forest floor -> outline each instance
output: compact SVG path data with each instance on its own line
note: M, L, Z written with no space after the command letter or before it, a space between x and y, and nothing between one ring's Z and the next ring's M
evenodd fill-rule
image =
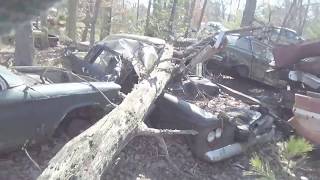
M270 160L271 165L277 158L274 152L277 148L276 142L284 140L284 136L281 131L277 128L275 141L263 145L255 146L243 154L218 163L210 163L200 160L193 156L183 136L166 136L165 139L171 159L184 174L178 173L166 160L164 156L164 151L160 148L156 139L151 137L136 137L126 146L115 160L112 167L106 172L105 179L109 179L130 180L134 179L145 180L150 179L155 180L170 179L174 180L189 179L201 180L210 179L224 180L251 179L256 178L244 175L250 168L250 158L256 153ZM40 166L40 170L22 150L5 154L0 156L0 179L13 180L19 179L28 180L33 180L37 178L43 169L45 169L49 161L69 139L66 137L63 136L59 137L55 137L50 141L27 150L32 159ZM270 103L276 103L278 95L276 90L261 85L257 83L242 79L237 80L230 78L221 78L220 82L243 92L264 100L270 101ZM244 103L223 92L215 97L205 100L196 100L192 102L212 113L216 113L231 107L242 107L249 106ZM301 179L301 176L311 179L319 179L320 175L320 165L319 161L310 161L311 163L296 172L297 177L291 179ZM42 59L41 64L51 65L56 63L50 63L48 60L61 56L62 48L52 48L45 51L38 51L36 56Z

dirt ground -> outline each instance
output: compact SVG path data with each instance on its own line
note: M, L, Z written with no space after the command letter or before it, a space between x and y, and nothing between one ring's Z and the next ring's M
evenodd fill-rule
M183 136L166 136L165 139L171 159L175 164L183 173L177 172L165 158L163 149L160 148L156 139L152 137L137 137L129 143L115 160L113 166L105 174L104 179L133 180L131 179L144 180L150 179L155 180L170 179L174 180L205 179L219 180L256 179L243 174L250 168L249 160L253 153L258 153L268 158L272 161L277 158L271 153L274 151L275 143L277 141L283 138L282 134L278 129L275 142L258 146L251 149L246 153L218 163L208 163L200 160L194 157L186 143ZM67 142L68 138L64 137L54 137L51 141L27 150L32 159L40 166L40 169L31 161L24 151L21 150L0 156L0 180L15 180L19 179L26 180L31 180L36 179L52 157L56 154L63 145ZM265 101L269 101L276 104L278 95L276 90L268 88L257 83L241 79L224 78L219 81L238 90L254 96ZM225 93L222 93L205 101L190 101L213 113L217 113L231 107L245 107L249 106ZM299 176L293 179L301 179L301 175L311 179L319 179L320 175L320 164L316 161L312 164L308 165L299 171ZM45 50L36 56L40 58L45 57L46 60L51 59L61 54L62 49L60 48ZM52 62L46 61L49 64Z

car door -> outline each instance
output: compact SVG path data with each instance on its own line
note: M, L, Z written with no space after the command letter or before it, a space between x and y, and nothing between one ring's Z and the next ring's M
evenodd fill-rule
M230 48L228 56L230 60L230 64L232 64L233 68L241 66L241 67L245 68L248 74L244 76L249 77L251 77L250 76L252 72L252 63L253 57L251 49L250 40L246 37L240 37L235 43L235 45Z
M273 55L270 47L260 42L256 41L251 41L253 55L254 59L252 65L252 75L253 79L263 82L269 77L267 76L271 75L273 70L270 64L273 60ZM266 82L265 82L265 83L270 84Z
M18 147L22 147L26 143L33 143L31 137L36 137L35 133L38 127L38 123L34 117L38 108L36 104L32 103L39 94L39 93L34 91L23 84L15 86L9 86L9 82L5 80L0 76L0 139L0 151L6 150L10 150ZM13 75L12 79L16 78Z

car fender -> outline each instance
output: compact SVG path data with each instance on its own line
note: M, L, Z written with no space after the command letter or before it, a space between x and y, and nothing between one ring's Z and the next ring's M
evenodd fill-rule
M59 126L65 119L68 114L77 109L85 107L89 107L98 106L104 109L103 105L99 103L91 102L90 103L86 102L87 103L75 104L73 105L66 109L66 110L59 119L54 125L54 128L52 128L52 132L50 132L50 135L52 135L56 130Z

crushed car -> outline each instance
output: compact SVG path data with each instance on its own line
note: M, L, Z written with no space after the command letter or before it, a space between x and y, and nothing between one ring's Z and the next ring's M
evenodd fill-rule
M115 102L118 97L120 86L113 82L91 82L85 81L70 72L60 68L46 67L14 67L10 69L0 66L0 120L1 124L0 129L0 152L5 152L42 142L50 137L59 130L64 130L69 136L73 136L80 132L77 130L86 128L112 109L111 102ZM108 97L109 101L103 97Z
M152 127L163 129L173 129L186 130L193 129L200 133L196 135L187 135L186 140L191 150L196 157L209 162L216 162L224 160L240 154L246 151L248 148L260 143L265 143L271 140L274 134L274 129L273 124L274 118L268 114L267 110L261 107L253 106L247 109L239 108L230 108L224 113L220 113L216 115L206 111L197 106L169 93L164 93L155 103L155 105L148 117L148 121ZM201 81L196 86L200 87ZM209 88L206 89L210 92Z
M133 87L138 81L139 77L142 77L149 73L149 71L153 69L152 64L157 61L163 51L165 45L165 41L160 39L143 36L115 34L95 44L83 58L77 56L77 52L73 52L67 49L65 53L63 63L65 68L69 69L77 74L87 76L98 80L110 82L111 81L120 84L122 88L122 92L126 93L130 92Z

